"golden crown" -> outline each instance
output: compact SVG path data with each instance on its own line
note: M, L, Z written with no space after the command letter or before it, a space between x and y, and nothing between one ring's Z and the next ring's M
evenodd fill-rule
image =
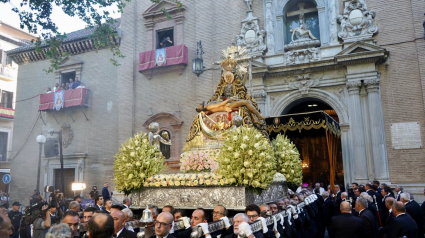
M232 60L230 56L228 56L227 59L222 60L221 63L222 68L226 71L234 71L236 67L237 63L237 60L233 59Z

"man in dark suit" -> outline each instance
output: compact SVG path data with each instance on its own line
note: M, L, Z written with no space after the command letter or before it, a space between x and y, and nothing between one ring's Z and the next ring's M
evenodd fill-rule
M331 219L333 214L333 204L331 198L330 199L329 194L326 190L322 195L324 199L323 215L324 219L324 224L329 231Z
M114 233L114 222L113 218L109 215L102 213L94 215L88 222L88 227L89 237L92 238L99 237L103 237L112 238Z
M173 223L174 218L172 214L168 212L163 212L158 215L156 220L154 223L155 231L155 235L150 238L166 238L164 237L171 238L176 238L170 234L170 231L173 225L172 223Z
M123 200L123 206L122 204L123 208L129 208L131 204L131 198L127 197L126 196Z
M335 215L339 215L341 214L340 209L340 205L342 201L340 188L339 185L335 185L335 194L333 208L333 214Z
M379 228L379 237L383 237L383 235L384 235L388 236L389 226L389 225L395 217L393 213L392 212L392 207L395 201L395 198L393 197L387 197L389 198L385 199L385 204L386 208L389 212L388 216L385 221L383 221L384 223L382 228Z
M114 221L114 235L118 238L135 238L137 237L136 233L133 232L126 229L124 225L125 225L126 218L125 220L125 215L122 211L118 210L113 210L110 215L111 215Z
M244 213L239 213L235 215L233 221L234 222L233 227L233 234L230 234L224 237L225 238L237 238L240 231L244 231L247 237L249 238L253 238L255 237L248 223L250 222L250 218Z
M102 211L106 211L104 205L103 207L104 200L102 195L98 195L97 197L96 195L95 202L95 208L98 210Z
M209 227L208 226L209 214L204 209L200 208L198 208L192 213L191 222L190 220L191 226L183 231L174 234L179 238L188 238L192 232L192 231L191 227L198 226L200 226L202 228L205 235L205 237L211 236L209 232L204 232L206 231L205 228Z
M392 207L392 212L396 218L391 221L389 225L389 227L388 238L396 238L405 236L408 238L414 238L419 236L417 234L418 228L415 221L414 221L410 215L406 214L406 210L405 207L402 202L394 202L393 206Z
M105 181L104 186L102 189L102 194L104 201L110 200L111 199L108 188L108 182L106 182Z
M421 209L419 205L416 201L412 200L411 202L410 198L410 194L406 193L401 193L400 196L400 201L404 204L406 211L407 215L408 213L416 223L418 228L417 235L418 238L423 238L424 236L424 218Z
M377 222L375 219L374 215L367 209L368 203L366 199L360 197L357 200L355 209L359 212L359 217L363 220L363 224L365 233L365 237L367 237L371 238L376 237L377 233Z
M340 206L341 215L332 217L329 232L329 237L332 238L361 238L365 237L363 226L363 222L361 218L356 217L351 214L351 208L349 202L343 201Z
M395 194L396 201L400 201L400 195L403 191L403 187L399 185L396 185L395 189L396 195Z

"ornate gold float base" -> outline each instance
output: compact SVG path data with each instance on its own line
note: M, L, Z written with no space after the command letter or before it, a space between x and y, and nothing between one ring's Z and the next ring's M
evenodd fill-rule
M187 209L195 209L199 207L206 209L214 209L215 206L219 204L224 206L228 209L237 210L244 210L246 206L253 203L258 204L270 202L283 197L287 196L287 184L286 183L273 183L268 190L263 191L260 195L255 193L246 187L175 187L145 188L140 192L135 192L131 194L132 200L132 208L138 207L145 210L147 204L153 204L161 208L167 205L172 205L176 208Z

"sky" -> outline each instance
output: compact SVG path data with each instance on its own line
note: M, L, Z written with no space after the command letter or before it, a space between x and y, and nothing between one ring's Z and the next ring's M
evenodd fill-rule
M59 32L67 33L79 30L85 28L85 23L77 17L71 17L65 14L60 7L54 6L51 17L54 23L58 26ZM12 11L13 6L20 6L20 0L11 0L11 3L0 3L0 21L7 23L20 29L20 22L18 14ZM118 19L121 14L116 14L111 16ZM113 7L106 9L112 12Z

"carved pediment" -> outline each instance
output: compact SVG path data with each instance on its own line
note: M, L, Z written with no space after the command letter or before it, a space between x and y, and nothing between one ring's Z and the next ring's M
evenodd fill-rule
M352 54L368 52L385 51L385 48L383 48L379 46L367 43L361 41L357 41L336 55L337 56L343 56Z
M65 58L64 58L60 64L59 67L64 67L74 65L83 64L84 62L74 57L70 56Z
M338 62L343 63L343 62L347 63L352 62L350 63L369 62L376 62L380 63L385 62L389 55L389 53L386 49L376 45L363 42L364 41L357 41L346 48L335 56Z
M145 11L142 15L145 18L154 16L159 15L166 14L161 10L165 9L170 14L178 10L183 11L181 10L185 10L185 8L183 5L179 10L178 4L172 1L163 0L158 3L154 4Z

